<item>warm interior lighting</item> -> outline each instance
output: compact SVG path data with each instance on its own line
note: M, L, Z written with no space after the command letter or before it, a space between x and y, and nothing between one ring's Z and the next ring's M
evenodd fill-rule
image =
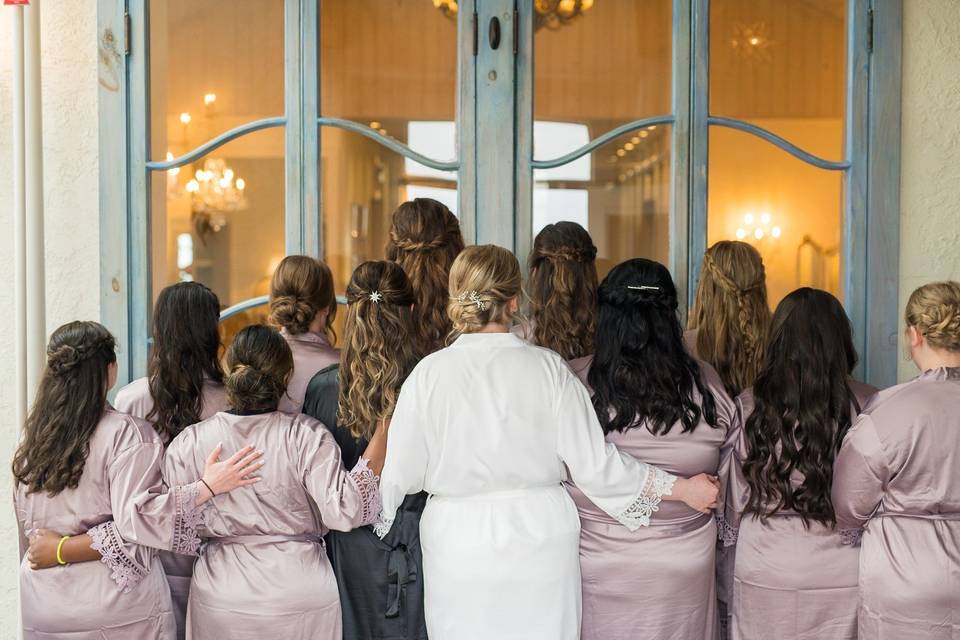
M237 178L234 183L237 189L241 191L245 190L245 181L241 178Z
M754 217L753 213L747 213L746 215L745 213L743 220L744 220L744 224L749 225L753 225L754 223Z
M214 103L217 99L216 93L206 93L204 96L204 104L208 107Z
M750 37L748 41L750 45L755 46L756 46L760 44L760 38L753 36L754 37Z
M771 221L771 216L769 212L762 212L760 216L760 218L761 224L765 225L769 225Z
M771 231L771 236L774 238L780 238L782 231L781 233L781 228L778 226L774 226Z
M188 112L182 112L179 117L180 122L185 125L188 125L191 121L192 118Z
M738 228L735 233L737 240L743 240L746 236L746 231L742 228Z
M626 152L624 149L619 149L615 152L618 157L622 157L625 156Z
M632 151L635 147L634 143L628 142L624 145L624 149L627 151Z
M369 127L373 129L377 130L381 129L381 123L377 121L372 121L369 123Z
M180 167L174 167L167 172L171 176L177 176L180 171ZM166 161L172 161L174 158L173 152L167 151L166 156Z
M635 137L631 138L630 142L634 144L634 145L639 144L640 140L640 137L638 136L633 136Z
M649 132L647 131L641 131L640 133L640 137L643 138L645 138L649 136Z
M758 240L762 240L764 236L764 232L762 228L756 228L754 232L754 237Z
M195 193L199 191L199 183L196 179L191 179L186 185L185 189L189 193Z

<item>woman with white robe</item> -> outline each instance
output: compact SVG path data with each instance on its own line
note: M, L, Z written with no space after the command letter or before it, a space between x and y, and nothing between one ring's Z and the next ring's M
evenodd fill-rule
M423 490L432 494L421 519L427 629L432 640L512 639L574 640L580 635L581 590L579 560L579 519L575 505L561 484L567 473L593 502L631 530L646 525L661 500L681 500L704 512L714 506L718 490L714 479L703 474L688 480L673 476L622 454L605 441L587 391L558 354L529 344L510 332L511 317L517 311L521 282L520 267L514 255L498 246L486 245L466 248L451 267L449 311L457 337L450 346L422 359L403 386L391 424L381 485L384 506L377 532L386 534L405 495Z

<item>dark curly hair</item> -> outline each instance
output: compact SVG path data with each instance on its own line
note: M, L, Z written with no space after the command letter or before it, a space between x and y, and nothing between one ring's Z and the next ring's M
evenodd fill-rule
M300 255L292 255L284 258L277 267L271 279L269 300L270 320L274 325L284 328L293 336L308 332L311 324L318 313L326 312L324 332L332 345L336 342L336 335L333 329L337 308L333 275L329 267L323 262L310 256Z
M536 236L529 259L529 273L528 288L533 329L532 341L536 344L553 350L569 361L593 353L593 335L595 329L598 279L595 261L597 249L587 231L577 223L564 221L545 226Z
M278 331L265 325L256 324L245 327L237 335L227 352L225 360L227 371L225 382L229 404L232 409L242 413L254 413L275 411L286 390L294 366L292 353L287 342Z
M154 307L152 331L154 342L148 367L148 383L153 406L145 418L152 423L164 442L169 443L186 427L200 421L203 410L203 390L206 379L216 383L223 383L223 373L219 359L221 343L218 325L220 305L217 295L204 285L194 282L180 282L162 289Z
M23 439L14 456L12 467L14 477L32 493L43 491L53 496L78 486L89 451L89 442L106 409L110 365L115 362L115 340L105 327L93 321L74 321L61 326L52 334L47 349L47 364L40 381L35 402L25 422Z
M859 407L856 398L849 385L849 377L857 362L849 321L839 301L828 292L802 287L780 301L773 317L764 362L753 388L755 407L744 428L748 453L743 468L751 490L747 511L758 514L762 520L780 510L793 510L799 514L807 527L812 520L831 527L836 521L831 496L834 459ZM795 489L790 479L795 472L803 476L803 483Z
M415 325L419 332L422 352L428 353L443 347L452 327L447 312L449 274L452 262L465 247L458 220L446 206L435 200L427 198L418 198L401 204L393 214L386 251L387 259L400 265L407 274L417 299L414 309Z
M643 424L654 435L668 434L676 422L681 422L683 433L694 430L702 418L712 427L718 427L714 397L702 380L700 369L685 347L677 312L678 302L675 286L666 267L656 262L639 258L626 261L613 268L600 285L597 327L594 342L594 357L587 381L594 391L593 404L604 432L621 431Z

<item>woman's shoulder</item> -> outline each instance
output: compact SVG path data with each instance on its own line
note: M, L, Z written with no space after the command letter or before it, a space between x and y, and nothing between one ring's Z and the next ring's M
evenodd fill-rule
M145 420L109 407L101 418L96 430L94 438L96 444L111 447L117 455L132 447L146 445L162 445L162 441L150 423Z
M154 404L149 385L149 380L146 376L134 380L123 387L117 392L113 405L119 412L143 418L152 410Z

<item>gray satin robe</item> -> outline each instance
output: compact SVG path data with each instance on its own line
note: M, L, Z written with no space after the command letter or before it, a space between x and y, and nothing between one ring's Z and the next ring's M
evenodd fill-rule
M341 634L341 613L336 581L320 539L327 529L347 530L376 521L381 506L377 480L362 460L350 474L343 468L339 449L332 435L321 423L307 416L272 413L244 416L222 413L183 431L168 447L164 462L164 477L172 485L203 470L205 454L222 441L226 457L249 443L264 452L261 482L214 498L199 532L205 541L193 573L187 616L187 638L198 640L220 639L340 640Z
M190 582L195 557L160 550L160 558L170 589L177 628L177 639L181 640L185 639L185 621ZM118 391L114 403L115 408L119 411L145 420L154 407L154 401L151 395L148 378L144 377L133 381ZM204 420L228 408L225 386L208 379L203 385L201 417Z
M856 638L857 579L859 548L842 543L840 530L814 522L805 527L800 517L793 511L782 511L762 522L752 514L743 515L751 492L741 468L748 452L743 427L756 406L752 391L748 389L737 398L737 430L736 447L724 489L724 519L721 523L721 538L726 546L736 545L735 561L721 566L720 580L731 595L731 617L729 635L733 640L851 640ZM876 391L874 387L851 380L850 385L861 408ZM804 479L796 473L792 483L798 487Z
M288 383L286 395L281 399L279 410L292 415L299 414L302 409L307 387L311 379L321 370L331 365L339 362L339 350L331 346L327 338L319 333L308 332L294 335L283 329L280 334L285 338L293 353L294 365L294 370Z
M598 508L572 484L567 486L577 505L581 521L580 554L583 599L582 640L634 640L638 638L690 640L713 640L718 637L715 577L716 521L712 515L698 513L681 502L661 502L649 525L632 532L623 527ZM715 400L718 424L716 429L702 420L692 432L684 433L679 422L665 435L654 435L643 426L608 434L605 439L622 451L678 476L688 477L701 473L717 474L730 454L734 429L734 406L717 375L709 365L700 363L703 378ZM568 363L585 382L589 367L586 358Z
M863 528L859 568L860 605L858 615L859 637L871 640L954 640L960 637L960 368L940 368L927 371L912 381L882 391L875 396L846 436L837 460L832 493L839 526L856 532Z
M28 640L172 640L176 634L169 590L156 551L150 547L195 554L200 542L195 532L202 512L194 506L197 494L196 475L183 477L184 484L165 494L160 469L164 446L148 423L108 408L90 440L89 451L79 485L52 497L44 493L28 494L22 484L15 489L14 499L21 536L20 594L24 638ZM103 561L71 564L37 571L31 569L25 555L25 537L39 527L70 535L89 534Z

